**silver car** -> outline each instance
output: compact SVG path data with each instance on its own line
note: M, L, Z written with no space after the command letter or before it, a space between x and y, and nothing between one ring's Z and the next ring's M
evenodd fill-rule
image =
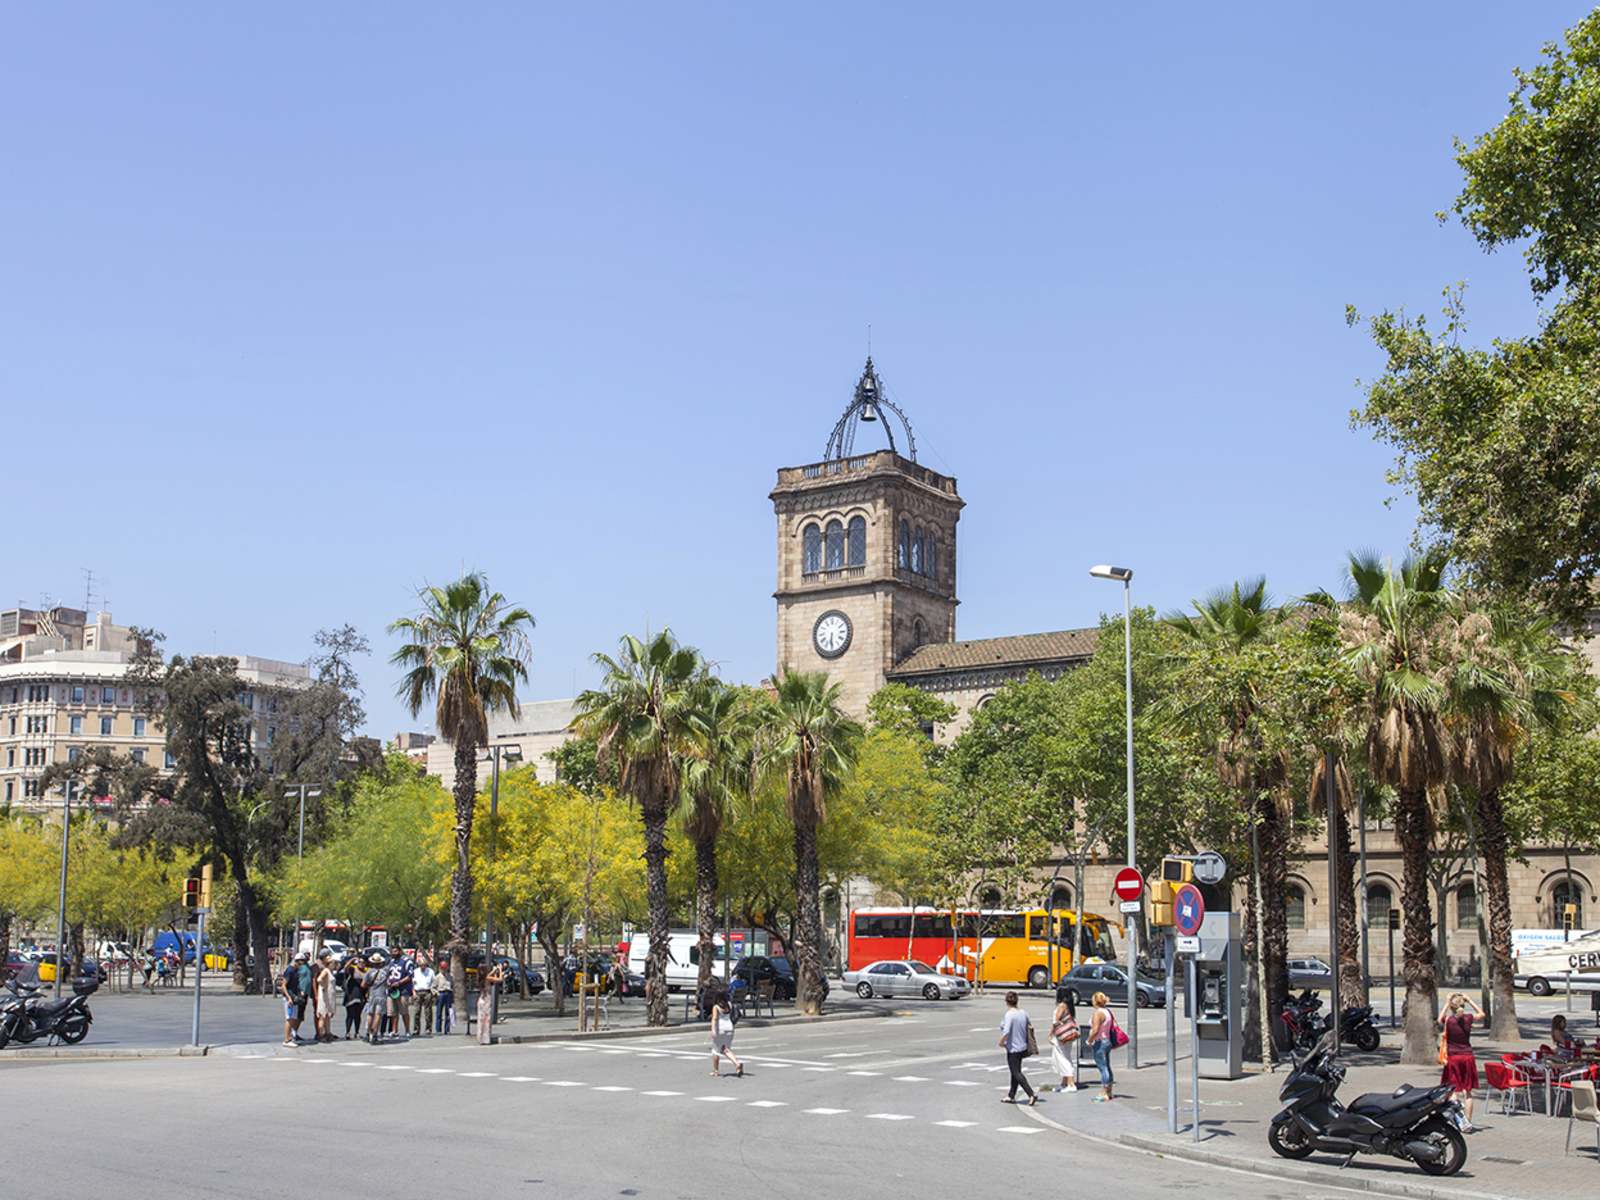
M920 996L927 1000L958 999L970 995L970 985L964 977L940 972L924 963L914 960L884 960L870 964L862 970L844 972L843 979L847 986L852 986L861 998L904 996Z

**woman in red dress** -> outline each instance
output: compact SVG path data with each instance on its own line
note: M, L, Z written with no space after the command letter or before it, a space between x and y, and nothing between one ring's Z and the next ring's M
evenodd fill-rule
M1454 1098L1462 1104L1466 1122L1466 1131L1472 1133L1473 1093L1479 1082L1476 1059L1469 1042L1475 1015L1482 1017L1482 1010L1463 993L1457 992L1450 997L1438 1020L1443 1032L1443 1069L1441 1083L1450 1087ZM1470 1006L1473 1012L1464 1011Z

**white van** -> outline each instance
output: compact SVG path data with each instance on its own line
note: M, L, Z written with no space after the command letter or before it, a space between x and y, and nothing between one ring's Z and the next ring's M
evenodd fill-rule
M692 931L671 931L669 935L666 974L669 990L693 989L699 982L699 935ZM631 973L644 975L650 943L649 934L637 930L629 941L628 968ZM719 932L713 938L720 964L724 938Z

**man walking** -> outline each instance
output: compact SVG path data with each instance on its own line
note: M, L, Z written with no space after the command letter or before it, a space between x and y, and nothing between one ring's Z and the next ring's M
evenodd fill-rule
M433 1036L436 973L427 960L419 956L413 975L413 985L415 997L414 1018L414 1028L418 1036Z
M311 973L308 953L299 952L279 977L278 986L285 1003L285 1025L283 1046L294 1047L298 1042L298 1030L303 1021L311 986Z
M414 964L401 949L390 965L387 981L389 985L389 1014L393 1018L392 1033L409 1041L411 1034L411 1017L410 1010L413 994Z

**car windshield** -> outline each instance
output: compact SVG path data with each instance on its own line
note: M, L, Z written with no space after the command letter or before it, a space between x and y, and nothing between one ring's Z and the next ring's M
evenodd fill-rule
M937 973L935 969L920 961L910 961L908 964L914 973L919 974L932 975Z

